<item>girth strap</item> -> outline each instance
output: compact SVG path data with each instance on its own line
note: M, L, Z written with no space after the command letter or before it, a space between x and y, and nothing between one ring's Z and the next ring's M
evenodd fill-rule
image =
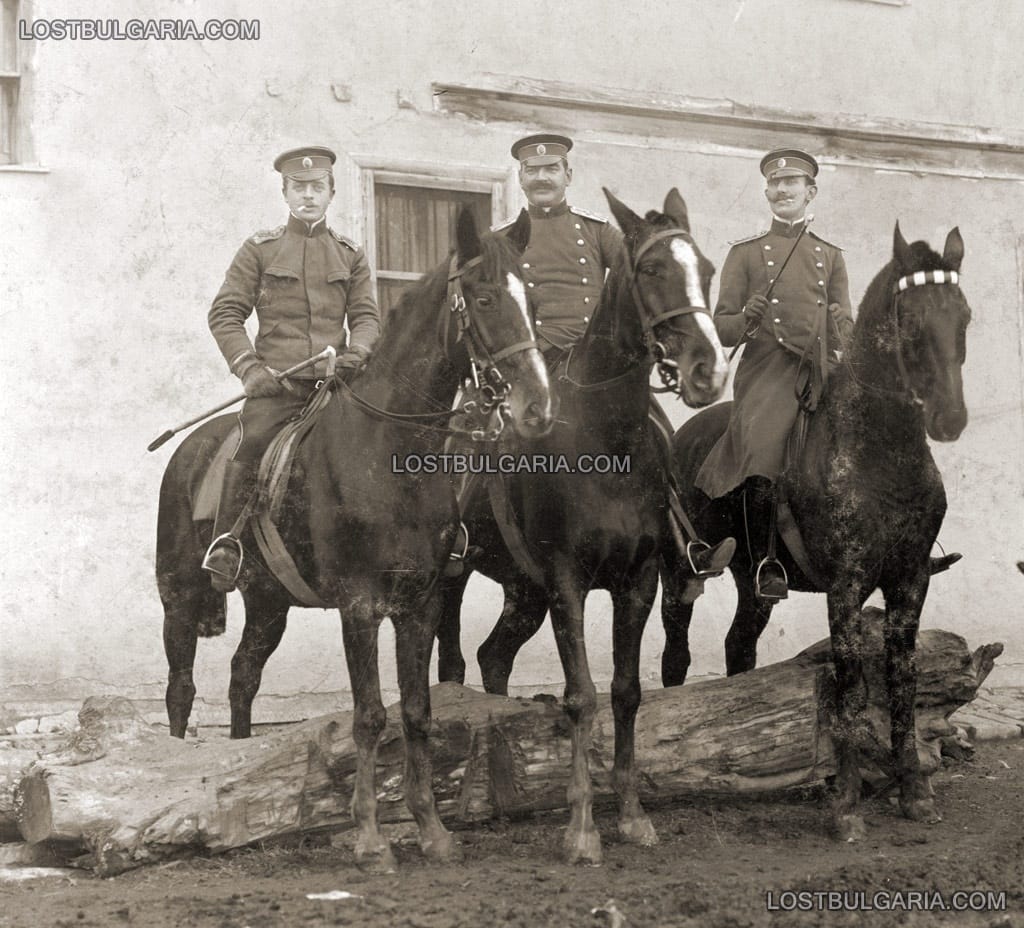
M530 579L540 586L545 586L544 572L534 559L528 550L524 536L519 526L503 476L499 474L493 476L488 482L489 497L496 522L505 544L517 565Z

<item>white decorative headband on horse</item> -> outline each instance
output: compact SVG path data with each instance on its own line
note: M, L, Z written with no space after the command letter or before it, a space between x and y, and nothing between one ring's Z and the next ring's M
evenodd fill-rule
M322 179L332 173L332 167L336 160L336 154L331 150L322 146L308 146L284 152L275 159L273 167L285 177L303 181Z
M511 149L512 156L525 166L537 166L555 164L562 160L573 147L573 141L565 136L554 134L535 134L521 139L514 143Z
M957 271L932 270L934 271L918 271L898 279L895 290L898 294L911 287L929 284L947 284L959 285L959 275Z

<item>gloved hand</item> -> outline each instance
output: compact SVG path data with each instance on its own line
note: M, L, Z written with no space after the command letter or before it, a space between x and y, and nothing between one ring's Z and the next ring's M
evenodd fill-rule
M842 306L838 303L833 303L828 306L829 317L838 324L843 317L842 314Z
M767 298L761 294L755 294L749 298L743 308L743 316L751 323L759 323L767 311L769 306Z
M255 360L240 371L239 375L242 381L246 396L250 398L277 396L285 389L280 382L275 379L273 373L262 361Z
M335 373L335 380L347 383L349 382L365 361L365 354L355 349L348 349L339 354L336 360Z

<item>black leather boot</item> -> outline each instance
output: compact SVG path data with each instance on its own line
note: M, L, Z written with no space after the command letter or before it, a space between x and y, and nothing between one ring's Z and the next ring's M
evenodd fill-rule
M720 575L730 563L735 552L736 545L735 538L727 537L712 547L701 540L692 541L687 547L687 553L691 568L697 577L708 578Z
M231 531L255 489L255 469L245 462L228 461L225 467L225 474L214 527L214 538L203 560L202 569L210 573L212 587L219 592L229 592L235 589L243 558L243 549L240 541Z

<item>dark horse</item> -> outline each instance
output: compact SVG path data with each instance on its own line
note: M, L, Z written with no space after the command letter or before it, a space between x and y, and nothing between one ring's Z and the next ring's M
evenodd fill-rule
M469 370L467 340L492 383L505 367L509 413L524 436L543 434L552 418L548 377L535 341L517 261L530 233L528 218L504 237L478 236L471 213L464 209L458 218L456 255L403 294L369 363L350 389L333 397L299 449L278 528L305 579L322 600L339 608L354 705L353 734L358 754L351 813L357 827L356 859L391 869L394 857L378 826L375 775L377 743L386 720L379 683L377 642L379 622L390 616L396 635L397 668L406 751L404 795L419 827L421 848L433 859L449 858L453 845L435 810L427 745L430 718L428 667L441 603L438 582L460 523L451 484L444 474L395 474L391 457L440 452L447 430L426 423L428 415L450 408L460 382ZM224 607L223 595L213 592L200 564L212 525L192 521L192 501L211 457L235 420L222 416L191 435L172 456L161 487L156 572L165 612L164 639L169 668L167 704L172 734L183 737L195 691L192 674L198 632ZM242 539L249 554L240 584L247 614L242 638L232 662L229 694L233 737L249 736L252 704L264 665L281 640L292 596L264 567L249 531Z
M868 286L841 367L831 376L819 410L808 420L805 449L781 480L819 587L782 545L778 550L793 589L826 593L836 677L836 725L834 732L838 763L835 827L844 839L862 834L863 823L857 814L860 782L857 761L858 745L870 744L861 714L864 707L862 605L880 587L886 602L885 641L893 763L900 779L902 812L917 820L935 815L928 781L919 768L914 732L915 648L919 617L929 587L930 553L946 511L946 494L926 440L951 441L959 437L967 422L961 375L970 310L957 282L964 246L957 228L949 233L941 257L922 242L907 244L896 225L892 259ZM712 502L693 484L704 458L726 428L731 404L720 404L693 417L674 436L677 476L687 508L709 540L733 534L739 543L731 568L738 592L738 606L726 642L727 673L735 674L755 667L757 640L770 618L771 604L756 599L741 491ZM693 607L684 578L670 571L664 573L663 620L667 637L661 672L665 686L683 683L690 660L687 637ZM767 513L748 506L746 521L755 540L768 534Z
M569 860L596 862L601 858L600 839L591 814L592 790L588 762L596 697L584 640L584 599L595 588L610 590L614 607L612 700L616 731L613 782L620 801L619 831L627 841L650 846L658 838L639 802L634 756L634 723L641 696L639 658L641 636L657 590L659 549L666 531L667 480L663 452L649 426L650 376L655 360L666 360L678 378L678 390L690 405L706 405L720 396L728 367L707 310L709 282L714 270L690 237L686 205L674 188L665 200L664 215L653 211L643 220L606 191L613 214L625 234L625 248L609 273L598 306L580 344L573 350L559 384L560 416L550 435L517 448L548 462L564 459L573 467L581 454L615 456L630 463L627 472L519 473L508 479L505 490L529 564L523 570L504 545L485 492L477 492L465 516L472 541L484 551L471 565L504 585L505 605L500 621L478 654L487 690L504 693L516 651L539 628L549 608L566 681L564 705L572 728L572 771L568 794L571 816L564 843ZM461 679L465 667L459 643L459 613L466 577L447 583L439 643L441 679Z

